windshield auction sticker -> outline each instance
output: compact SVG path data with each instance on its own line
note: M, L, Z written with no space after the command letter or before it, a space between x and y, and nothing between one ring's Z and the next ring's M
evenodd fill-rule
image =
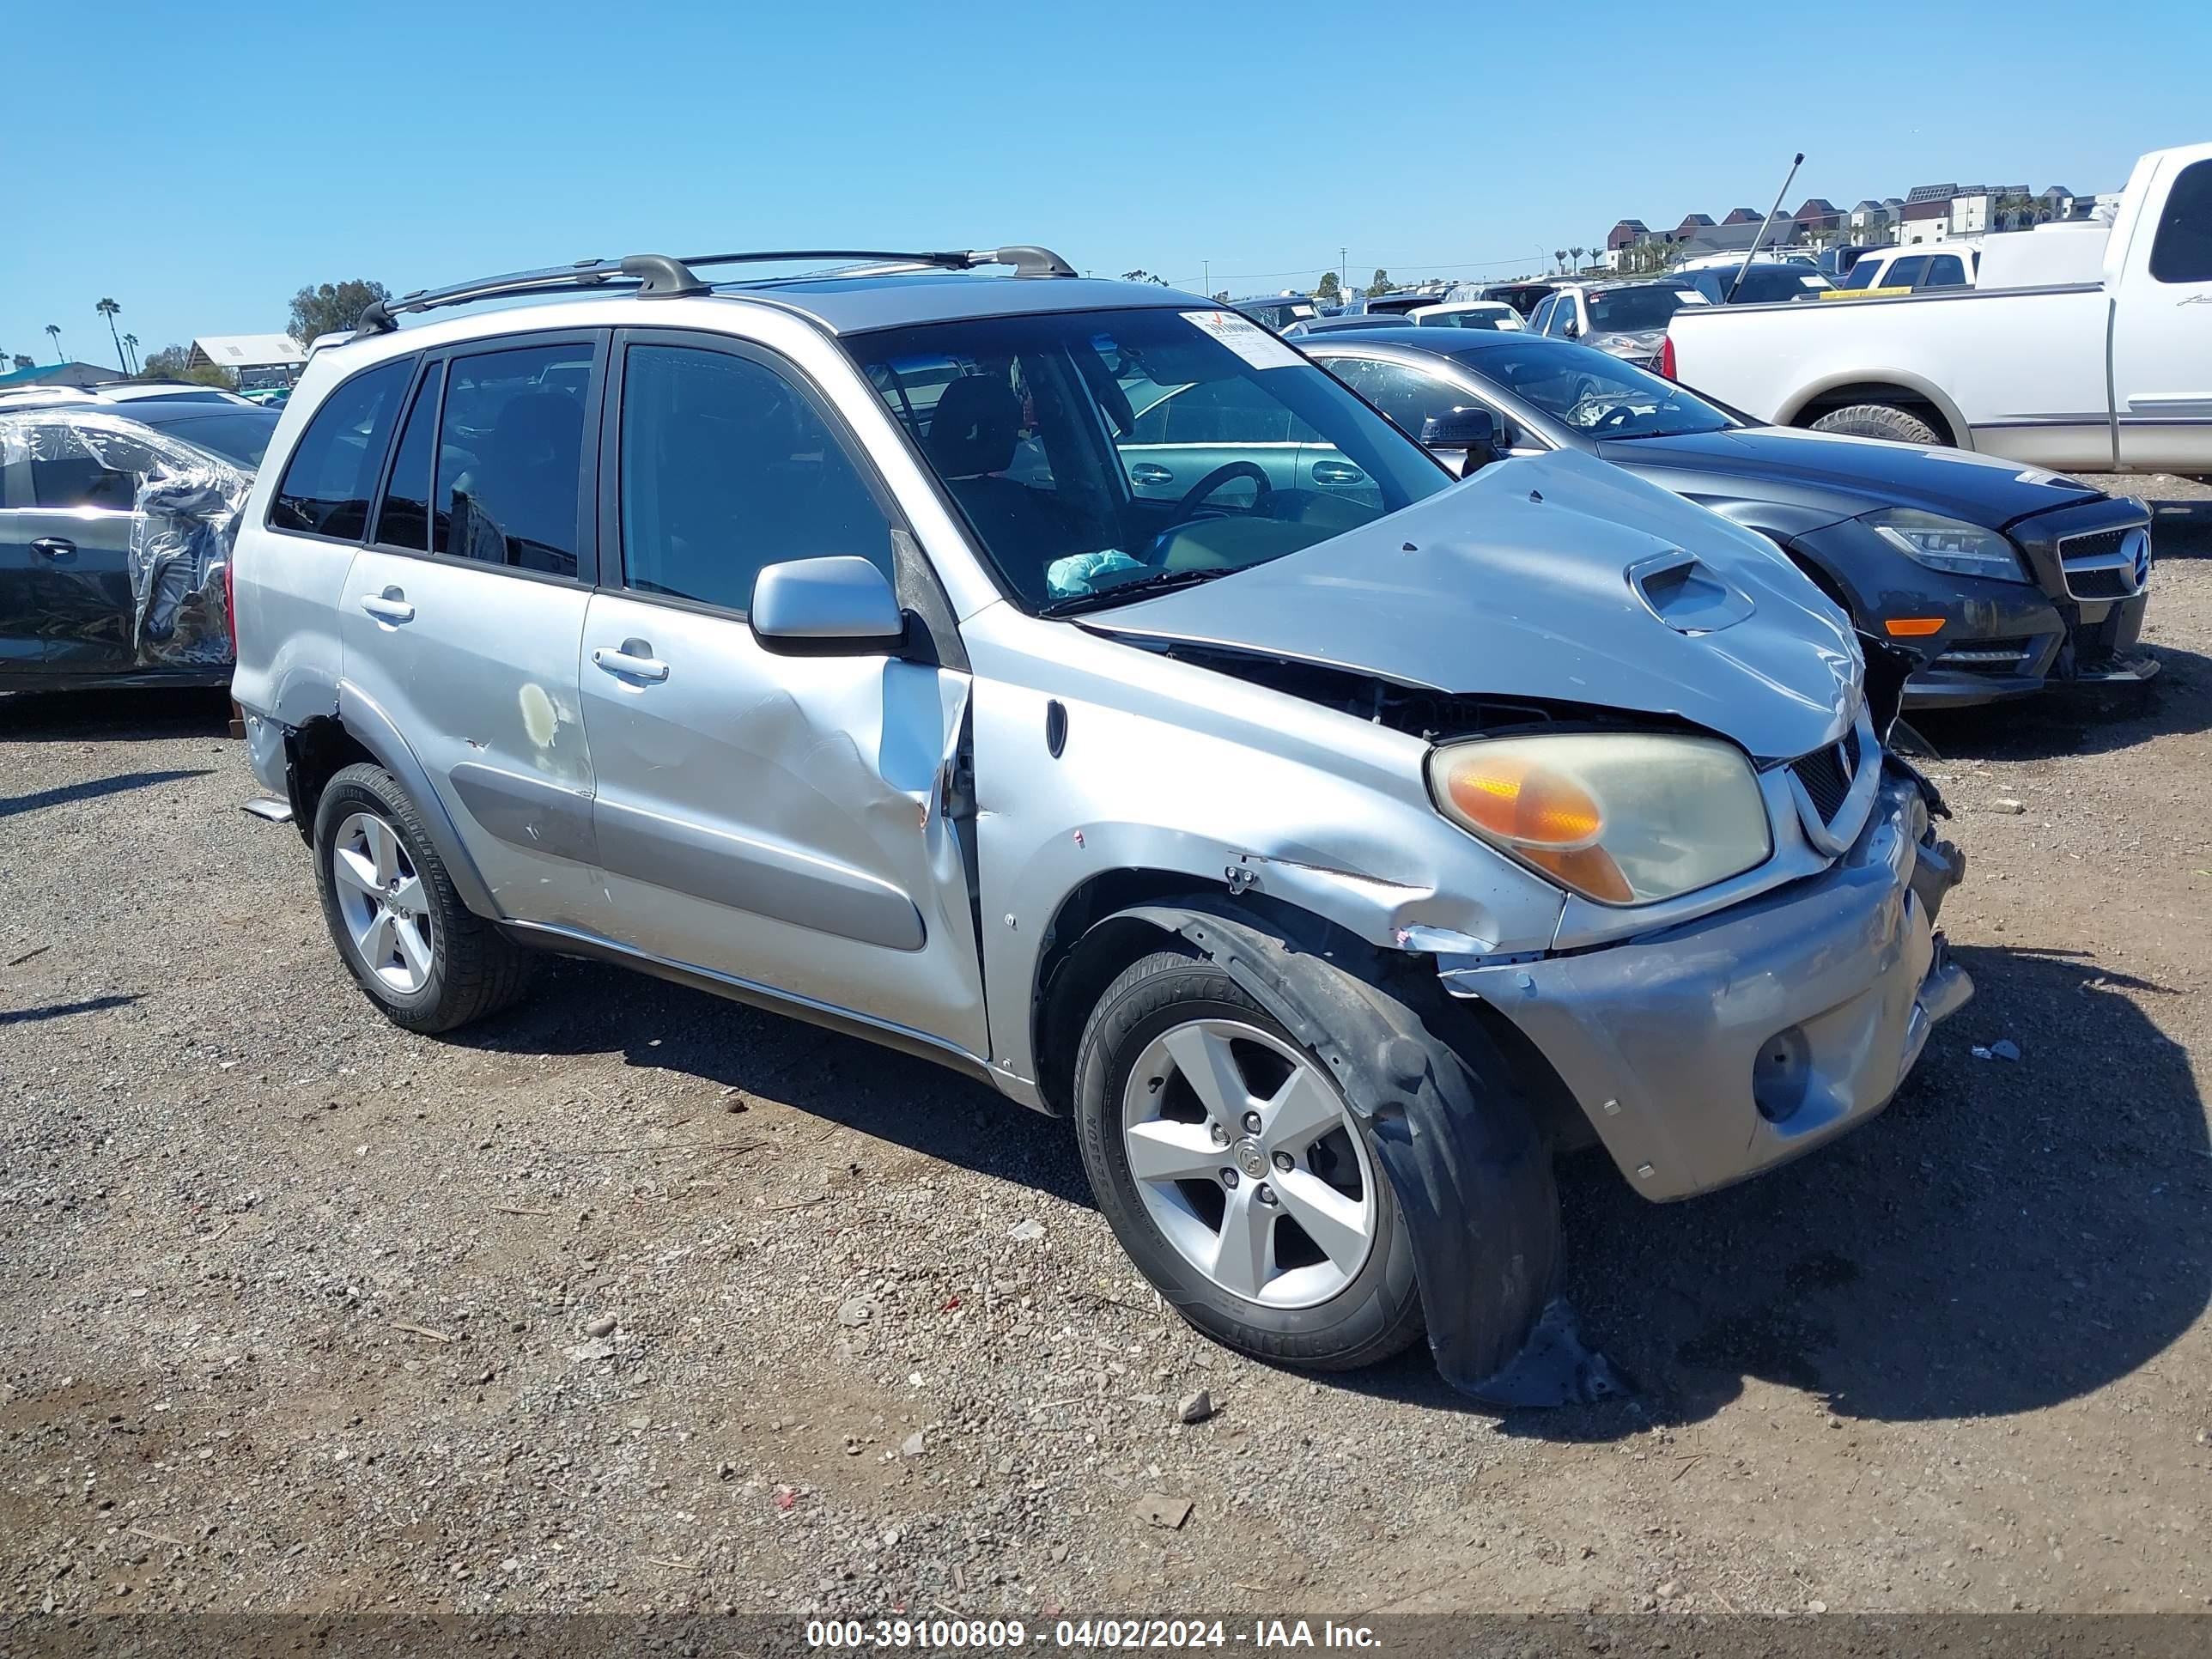
M1249 365L1261 369L1300 366L1304 360L1269 331L1236 312L1217 310L1180 313L1186 319L1227 347Z

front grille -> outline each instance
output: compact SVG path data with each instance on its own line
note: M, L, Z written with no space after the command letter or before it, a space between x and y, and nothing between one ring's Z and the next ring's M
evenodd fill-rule
M1823 823L1832 823L1848 796L1858 759L1858 740L1855 729L1841 742L1801 757L1790 763L1790 769L1811 800Z
M2080 600L2106 600L2129 598L2142 591L2148 579L2150 560L2148 529L2142 526L2130 526L2062 538L2057 546L2069 594Z
M2033 637L1978 640L1943 652L1936 659L1936 665L1983 673L2004 674L2022 672L2026 662L2038 648L2039 641Z

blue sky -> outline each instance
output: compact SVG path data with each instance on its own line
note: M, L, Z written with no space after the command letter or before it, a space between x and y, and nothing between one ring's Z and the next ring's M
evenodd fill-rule
M2200 0L2139 0L2094 9L2039 3L1662 5L1584 0L1558 9L1413 9L1401 27L1289 0L1251 9L1149 3L732 5L681 0L460 7L386 3L339 14L253 3L194 7L113 0L101 7L17 7L0 47L0 84L55 91L41 118L14 124L14 201L0 225L0 349L52 359L44 324L59 323L67 356L112 361L94 301L111 295L144 352L195 335L278 330L300 284L365 276L398 289L592 255L822 244L932 247L1038 240L1103 275L1135 267L1240 294L1311 284L1346 247L1353 273L1516 275L1629 215L1657 224L1771 200L1794 149L1808 156L1790 196L1851 201L1944 179L2116 190L2141 150L2212 137L2212 8Z

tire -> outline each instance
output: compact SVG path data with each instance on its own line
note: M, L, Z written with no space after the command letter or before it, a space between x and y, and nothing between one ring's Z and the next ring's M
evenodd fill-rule
M1862 404L1835 410L1812 422L1811 429L1820 432L1877 439L1921 447L1946 447L1948 441L1923 418L1896 406L1877 404Z
M1262 1291L1285 1298L1279 1306L1230 1289L1199 1266L1189 1249L1210 1213L1206 1181L1140 1182L1132 1166L1132 1139L1124 1124L1139 1062L1152 1070L1170 1035L1250 1033L1226 1038L1255 1094L1261 1094L1279 1066L1301 1060L1340 1108L1344 1101L1327 1068L1221 969L1182 950L1165 950L1134 963L1105 989L1089 1017L1077 1059L1075 1112L1081 1156L1100 1208L1140 1272L1194 1326L1222 1344L1258 1358L1323 1370L1354 1370L1391 1357L1418 1340L1424 1329L1412 1239L1363 1122L1355 1112L1296 1156L1297 1166L1285 1176L1256 1136L1237 1137L1218 1152L1221 1171L1235 1170L1240 1153L1263 1175L1243 1174L1232 1188L1213 1177L1222 1210L1220 1237L1228 1237L1230 1206L1244 1193L1242 1214L1262 1217L1265 1195L1280 1183L1264 1254L1272 1263L1296 1261ZM1369 1227L1364 1257L1349 1272L1334 1261L1310 1261L1322 1249L1297 1223L1300 1214L1326 1218L1345 1206L1313 1204L1324 1175L1341 1198L1357 1169L1358 1206ZM1178 1064L1158 1095L1182 1101L1188 1085Z
M313 846L322 905L338 954L363 992L393 1023L415 1032L434 1034L454 1030L514 1003L526 988L532 957L461 902L416 805L387 771L360 763L339 770L324 788L317 811Z

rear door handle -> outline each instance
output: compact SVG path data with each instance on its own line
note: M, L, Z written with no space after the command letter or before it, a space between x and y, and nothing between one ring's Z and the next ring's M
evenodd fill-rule
M1343 463L1320 462L1313 465L1312 475L1315 482L1321 484L1349 485L1365 482L1365 475L1357 467Z
M69 539L57 537L35 538L30 544L33 555L52 561L62 561L73 558L77 551L76 544Z
M594 648L592 660L600 670L620 678L653 684L667 681L670 674L669 665L653 657L650 642L634 638L624 641L620 649Z
M1169 469L1154 464L1139 463L1130 468L1129 475L1133 483L1145 486L1160 486L1172 483L1174 476Z
M365 595L361 601L362 609L380 622L394 626L411 621L416 614L415 607L404 599L404 592L398 586L386 586L381 594Z

